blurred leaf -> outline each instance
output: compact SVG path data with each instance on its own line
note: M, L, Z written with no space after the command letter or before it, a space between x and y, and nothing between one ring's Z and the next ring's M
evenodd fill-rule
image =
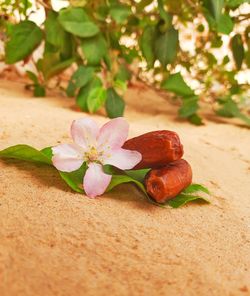
M45 87L39 84L35 84L34 87L34 96L37 97L45 97L46 93Z
M218 61L217 60L213 54L208 52L206 55L207 56L208 64L209 66L213 66L218 64Z
M203 123L201 118L198 114L194 114L188 117L189 122L191 122L193 124L198 126L203 125Z
M67 59L69 60L60 61L60 60L55 63L55 59L54 61L51 55L45 55L41 62L42 64L43 73L46 80L48 80L52 77L60 73L70 66L75 60L75 58Z
M228 64L230 61L229 57L228 56L227 54L226 56L224 56L222 63L224 65Z
M204 33L205 28L203 24L199 24L196 29L197 29L197 31L202 33L203 31Z
M76 85L70 80L69 81L68 85L66 89L66 93L68 97L74 97L75 95L75 93L77 89Z
M182 103L182 105L180 109L179 110L179 116L185 118L190 116L194 114L195 114L199 107L198 104L198 97L196 96L190 96L192 97L183 98Z
M53 11L49 11L47 17L45 21L45 38L46 36L45 52L47 52L49 48L48 48L50 44L54 47L54 51L59 51L61 55L62 58L66 60L67 59L71 58L73 53L74 47L74 42L71 35L63 29L58 20L58 13L57 13Z
M250 51L248 50L245 54L245 59L247 67L250 68Z
M234 85L232 85L230 89L230 93L231 95L236 94L240 94L241 93L241 89L240 85L236 84Z
M223 44L223 42L221 36L216 36L216 38L211 41L211 47L216 48L220 48Z
M97 87L99 88L94 88L89 94L88 98L87 99L87 104L89 112L94 113L102 107L106 99L107 93L107 91L102 87Z
M173 74L168 77L167 80L163 81L161 86L162 88L170 91L173 92L178 95L183 96L194 96L194 91L187 85L182 76L180 72Z
M108 6L104 5L98 5L97 10L95 12L95 16L97 20L102 21L104 22L106 19L108 15L109 10Z
M147 26L144 30L142 36L141 35L140 45L142 52L143 55L147 62L149 68L152 68L154 64L155 60L154 50L153 46L155 37L155 27L151 26Z
M96 75L93 79L88 82L85 86L80 88L80 90L76 99L77 103L77 104L83 111L90 112L95 112L101 107L104 102L106 98L106 94L104 89L103 88L101 80Z
M118 4L114 5L112 5L110 9L110 14L113 19L119 24L123 24L132 13L130 6Z
M224 0L205 0L203 1L204 5L210 13L213 18L217 21L219 21L220 18L222 13L222 10L224 6Z
M31 80L36 84L38 84L38 79L36 75L32 72L30 71L26 71L26 73Z
M234 25L234 24L230 16L225 14L224 14L222 15L221 15L217 23L217 31L224 34L228 34L227 35L231 33L233 29Z
M60 10L58 19L60 23L66 31L80 37L91 37L96 35L99 31L99 29L96 24L89 20L89 18L84 9L75 7L68 7L68 8Z
M114 88L118 93L119 95L119 91L123 93L127 90L127 85L126 81L121 80L117 79L116 78L113 82L113 86Z
M155 58L159 60L164 68L167 64L169 64L173 63L176 57L179 44L178 33L179 32L173 28L175 27L171 26L165 33L162 33L158 32L155 39L154 46L154 50Z
M95 69L93 67L79 66L77 70L74 73L71 78L71 80L75 85L75 86L80 88L81 87L85 86L93 77Z
M118 117L123 116L125 105L124 101L117 93L113 88L109 88L107 91L107 93L106 106L105 104L107 114L109 118L114 118Z
M244 3L249 3L249 0L227 0L225 1L227 6L231 8L235 8L239 6Z
M129 69L127 68L125 64L120 64L118 71L115 76L115 78L116 80L127 81L131 79L131 73Z
M107 45L106 41L102 35L100 34L97 35L91 38L86 38L81 41L81 47L85 57L89 65L98 65L107 53Z
M43 36L41 29L33 22L29 21L23 21L18 24L12 27L10 38L7 42L5 50L6 54L5 62L8 64L13 64L25 58L30 55L37 46L41 43Z
M220 103L223 106L219 109L218 109L216 113L221 116L228 117L235 117L240 119L246 123L248 125L250 125L250 117L242 113L237 105L231 98L227 98L226 100L221 100Z
M164 21L166 25L166 29L171 26L172 21L172 17L166 10L165 12L163 1L161 0L157 0L159 12L160 16Z
M231 42L231 47L235 63L238 70L240 70L243 62L244 56L244 49L243 42L242 38L240 34L237 34L233 36Z
M62 45L62 41L64 38L65 31L64 31L62 27L59 23L57 19L58 15L57 13L51 10L50 10L45 21L45 30L46 38L47 42L48 42L56 47L60 48Z
M81 88L80 89L77 95L76 100L77 105L81 108L82 111L89 112L87 102L88 93L86 92L89 92L89 88L88 83L87 85Z

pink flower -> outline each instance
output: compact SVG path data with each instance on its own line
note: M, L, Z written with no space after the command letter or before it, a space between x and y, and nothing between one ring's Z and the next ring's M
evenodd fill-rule
M71 172L79 169L84 162L87 162L88 168L83 179L83 188L88 197L95 197L103 194L111 181L112 176L104 173L102 166L108 164L123 170L131 169L140 162L142 157L139 152L127 150L121 148L127 138L128 134L129 125L122 117L113 119L105 124L99 129L95 121L87 117L73 121L71 128L71 133L74 143L72 144L62 144L52 148L53 155L52 160L55 167L60 171L67 172Z

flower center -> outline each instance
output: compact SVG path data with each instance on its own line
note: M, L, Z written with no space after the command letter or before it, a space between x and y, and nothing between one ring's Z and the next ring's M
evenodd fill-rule
M95 147L91 147L89 151L85 153L85 157L88 162L94 162L98 161L98 159L100 155Z

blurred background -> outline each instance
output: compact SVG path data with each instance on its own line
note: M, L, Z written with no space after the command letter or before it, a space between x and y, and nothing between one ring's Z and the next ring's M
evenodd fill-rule
M61 95L75 98L77 106L83 111L93 113L104 108L108 117L112 118L123 115L126 104L123 97L128 87L149 87L179 106L178 116L198 125L203 124L201 108L209 109L218 116L239 118L245 125L250 125L250 69L250 1L242 0L181 0L177 1L163 0L101 0L97 1L89 0L43 0L36 1L24 0L2 0L0 6L0 27L1 31L0 56L0 78L21 81L30 92L36 97L46 96L50 90L57 90Z

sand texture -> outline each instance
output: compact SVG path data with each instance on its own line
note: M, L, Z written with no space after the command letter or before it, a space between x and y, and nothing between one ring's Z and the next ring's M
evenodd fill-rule
M169 129L178 132L185 147L185 158L192 164L195 182L203 183L212 191L211 204L190 204L178 209L161 209L145 202L142 194L132 185L123 185L97 199L92 200L71 191L60 178L54 168L13 160L0 162L0 296L52 296L97 296L102 295L127 296L196 295L205 296L250 295L250 130L240 124L227 124L223 120L207 121L205 126L197 127L176 120L176 108L150 90L141 90L133 88L127 92L126 99L128 106L125 115L130 124L130 137L149 131L160 129ZM0 149L20 143L24 143L40 148L69 141L69 127L72 120L85 115L75 110L73 100L61 97L33 98L29 92L24 91L23 85L1 80L0 85ZM101 124L108 120L100 114L91 116Z

